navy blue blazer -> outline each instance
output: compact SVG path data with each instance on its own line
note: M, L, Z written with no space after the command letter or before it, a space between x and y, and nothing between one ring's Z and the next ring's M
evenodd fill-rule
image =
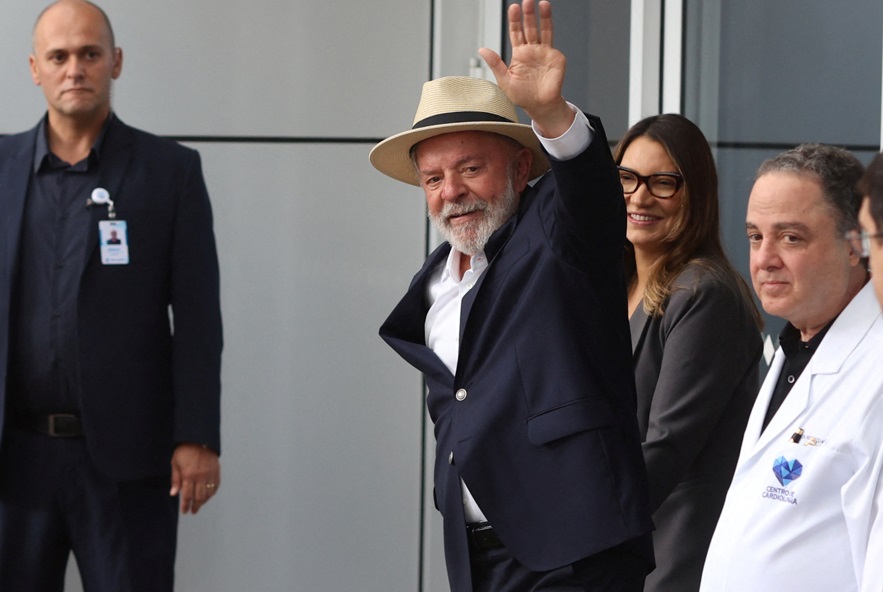
M625 290L621 262L625 238L625 213L621 187L600 120L589 117L595 132L592 144L579 156L569 161L552 161L552 172L522 194L519 212L492 236L484 250L491 264L462 302L459 362L454 376L425 344L426 282L451 251L447 242L432 253L379 333L401 356L423 373L428 389L428 406L436 435L435 500L444 517L445 551L451 588L458 591L471 589L468 553L460 488L461 476L507 549L529 569L545 572L651 532L648 490L636 421L636 404ZM649 535L638 546L651 562ZM460 401L454 394L462 388L467 396Z
M110 192L119 219L127 222L130 263L126 265L103 265L100 260L98 222L107 218L107 207L91 207L92 219L78 293L80 405L88 449L98 469L118 481L168 474L173 447L180 442L200 443L220 452L220 364L222 333L219 300L219 275L211 210L197 151L129 127L114 117L109 125L102 147L99 184ZM21 223L33 161L37 128L0 139L0 367L0 430L3 425L9 348L11 291L18 261Z

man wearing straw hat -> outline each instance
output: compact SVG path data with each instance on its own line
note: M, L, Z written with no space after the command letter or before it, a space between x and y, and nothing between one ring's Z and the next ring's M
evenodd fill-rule
M569 105L561 96L566 58L552 46L551 6L540 1L538 30L533 0L509 7L509 28L513 51L509 67L492 50L480 49L499 85L473 78L444 78L425 83L413 128L379 143L371 152L371 163L382 173L424 189L430 217L447 241L432 254L379 332L398 353L424 374L436 437L435 502L444 517L445 552L450 585L454 591L589 590L639 591L652 562L647 487L635 418L635 400L621 260L625 237L625 214L621 188L601 122ZM532 126L518 124L514 105L520 106L533 120ZM552 168L532 187L527 183Z

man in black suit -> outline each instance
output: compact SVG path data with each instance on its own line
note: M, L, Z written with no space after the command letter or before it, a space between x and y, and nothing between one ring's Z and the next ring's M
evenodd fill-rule
M455 592L545 590L640 591L652 561L648 492L635 415L635 395L621 258L625 239L625 213L621 187L601 122L571 106L561 96L565 57L553 47L550 3L539 2L539 30L533 0L509 8L512 59L508 68L494 52L481 50L499 85L473 78L452 77L426 82L412 129L384 140L371 151L371 163L383 173L424 189L430 217L447 241L429 256L404 297L381 328L381 336L404 358L423 373L429 390L427 403L436 434L435 501L444 518L445 552L450 586ZM517 123L516 104L532 118L534 127ZM527 182L548 170L552 170L531 188Z
M30 131L0 139L0 185L3 194L0 251L0 362L5 380L0 383L0 590L61 591L68 557L73 550L86 591L172 591L178 511L195 512L219 489L219 447L221 327L217 260L210 207L197 152L126 126L110 111L110 84L120 75L123 59L104 11L84 0L59 0L42 12L34 28L31 73L47 100L48 114ZM105 259L100 236L112 225L129 249Z

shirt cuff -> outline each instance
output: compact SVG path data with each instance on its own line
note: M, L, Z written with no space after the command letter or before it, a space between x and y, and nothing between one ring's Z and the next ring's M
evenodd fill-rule
M573 110L576 116L570 128L563 134L556 138L547 138L541 135L533 122L531 124L534 132L549 155L556 160L569 160L582 153L591 144L594 132L585 114L573 104L568 102L568 106Z

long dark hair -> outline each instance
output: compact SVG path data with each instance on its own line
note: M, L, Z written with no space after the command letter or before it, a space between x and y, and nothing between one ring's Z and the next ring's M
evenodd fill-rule
M663 147L683 178L681 206L670 231L663 241L668 247L653 266L643 295L645 312L652 316L661 316L677 276L691 263L701 265L715 275L733 277L754 314L756 322L761 326L762 320L747 284L740 274L732 267L724 252L720 237L718 194L718 181L715 163L708 143L703 133L693 122L679 114L662 114L645 118L630 128L618 143L614 151L614 158L617 164L621 163L625 151L636 138L643 137L656 142ZM624 263L627 281L634 281L637 273L633 246L627 242Z

